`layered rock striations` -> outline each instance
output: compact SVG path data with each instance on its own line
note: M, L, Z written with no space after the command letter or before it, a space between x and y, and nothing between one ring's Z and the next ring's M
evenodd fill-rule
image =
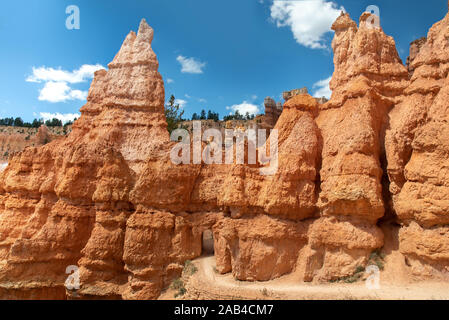
M383 173L382 169L383 139L389 109L393 106L407 83L408 75L396 51L394 40L388 36L379 28L368 23L371 14L365 13L361 16L359 28L348 14L342 14L331 27L336 32L333 42L335 71L329 86L333 91L330 101L322 105L317 121L322 138L321 190L318 203L321 216L310 229L311 265L322 265L321 269L315 271L319 278L332 280L352 274L357 267L365 264L370 253L374 250L383 246L383 234L376 225L377 220L383 216L385 211L381 181Z
M264 98L265 116L264 121L265 127L272 128L274 127L278 120L282 112L282 105L278 103L273 99L270 97Z
M413 72L411 76L410 85L405 89L402 102L397 104L390 114L390 127L387 133L386 144L388 164L388 172L391 182L390 190L393 196L394 209L403 226L400 232L400 250L407 257L407 261L416 275L447 275L449 260L448 242L449 222L449 203L448 166L447 162L449 149L448 145L449 115L448 103L449 95L449 55L447 38L449 37L449 14L430 29L427 39L411 62L410 67Z
M412 76L414 71L414 69L412 66L412 64L414 60L417 56L422 47L424 46L427 40L426 36L413 41L410 45L409 56L407 57L406 64L410 76Z
M285 103L283 112L274 129L278 131L278 156L276 170L269 175L261 175L260 168L234 164L231 168L230 174L225 178L219 201L230 213L230 217L219 221L214 227L215 251L217 262L217 270L222 273L232 272L235 278L242 280L269 280L291 272L295 269L299 252L307 244L307 233L309 222L303 221L315 216L318 191L317 182L318 172L320 136L314 119L318 110L318 102L308 94L301 94ZM273 143L271 135L268 143L259 149L269 148L269 144Z
M449 59L446 39L449 35L449 17L431 28L426 42L411 61L409 71L402 63L396 51L394 40L370 23L372 15L364 12L358 25L343 13L332 26L336 36L333 41L335 71L330 84L333 91L331 99L323 105L306 93L297 93L288 99L266 143L262 145L244 139L244 165L236 160L237 146L233 145L233 160L224 165L225 154L215 155L225 142L206 136L194 136L184 141L189 158L187 162L176 164L173 160L181 144L170 140L164 113L164 86L152 47L153 31L143 20L137 34L130 32L108 69L97 71L81 114L69 136L38 147L30 147L10 158L9 166L0 174L0 298L156 299L172 280L180 276L185 262L211 251L202 241L212 234L217 271L245 281L266 281L294 272L304 281L327 281L349 276L367 264L370 253L384 245L384 235L378 224L386 212L402 224L399 234L401 250L415 275L447 271L449 256L447 202L449 177L447 173L448 137ZM80 288L66 290L65 283L71 266L79 267ZM197 146L211 163L194 161ZM258 159L271 160L247 163L252 149ZM277 145L277 157L270 149ZM235 140L245 133L238 131Z
M19 297L61 298L65 296L64 282L67 277L66 267L81 264L81 279L92 276L96 282L106 279L110 285L127 283L126 263L124 246L128 219L136 209L129 196L136 178L149 154L154 153L169 140L164 113L164 88L162 78L157 71L158 64L151 46L153 31L143 20L137 35L132 32L128 35L121 49L107 70L97 71L90 89L87 104L81 109L82 117L73 125L73 130L67 138L54 141L40 148L30 148L11 158L9 166L1 175L2 186L0 222L0 296L5 298L15 294ZM122 293L111 289L116 296ZM102 295L109 296L106 290Z

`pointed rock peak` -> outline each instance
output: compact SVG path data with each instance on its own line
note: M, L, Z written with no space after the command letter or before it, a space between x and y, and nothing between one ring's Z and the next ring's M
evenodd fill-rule
M137 35L132 31L128 34L119 51L112 62L107 66L111 69L120 65L151 64L156 69L158 68L158 64L156 56L151 47L151 43L153 39L154 30L150 27L144 19L142 19Z
M147 41L151 43L153 39L154 34L154 30L149 26L145 19L142 19L140 23L139 29L138 31L137 38L141 41Z
M333 24L331 28L332 30L337 31L342 31L350 28L357 29L357 24L351 19L349 14L342 11L340 15Z
M360 16L359 23L359 28L379 29L380 29L380 20L378 16L370 12L365 12Z
M373 14L369 12L363 12L361 16L360 15L359 23L361 23L367 20L368 20L368 18Z
M136 37L136 33L134 31L130 31L126 37L123 43L122 42L122 47L125 46L131 46L134 41Z

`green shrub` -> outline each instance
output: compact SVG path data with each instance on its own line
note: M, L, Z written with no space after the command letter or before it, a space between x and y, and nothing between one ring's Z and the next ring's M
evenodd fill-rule
M173 280L172 284L169 286L173 289L178 291L175 293L175 297L182 296L186 293L186 290L184 286L184 282L180 278L176 278L178 279Z
M368 264L371 265L376 265L379 269L380 270L384 270L384 260L385 256L379 249L375 251L373 251L370 255L370 256Z
M190 276L194 274L198 271L197 267L189 260L187 260L184 265L184 271L183 269L184 274Z

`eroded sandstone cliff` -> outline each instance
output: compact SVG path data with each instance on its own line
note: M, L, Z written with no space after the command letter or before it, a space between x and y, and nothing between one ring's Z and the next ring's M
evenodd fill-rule
M401 223L400 248L415 274L444 273L449 259L447 200L449 181L447 170L448 140L449 57L447 51L449 17L431 28L427 41L411 61L412 78L398 56L393 39L368 23L371 14L363 13L358 26L347 14L342 14L333 25L335 36L333 42L335 70L331 83L332 98L323 105L306 93L296 95L287 101L275 126L278 138L277 170L266 176L260 172L269 169L267 164L240 164L236 161L226 164L175 164L169 156L177 143L169 140L164 113L164 86L152 48L153 30L142 20L137 34L131 31L107 70L96 71L86 103L69 136L38 147L30 147L10 159L9 165L0 175L0 298L100 298L155 299L182 271L185 261L197 258L204 252L202 245L203 233L213 233L217 273L232 273L237 280L264 281L297 271L303 281L329 281L352 275L360 267L366 266L370 253L384 245L384 232L377 226L386 211ZM66 267L79 266L80 288L74 291L65 289ZM269 150L277 135L272 133L266 144L257 149L257 154ZM203 149L215 142L195 137L189 142L199 142Z
M330 101L322 106L317 121L323 139L321 176L321 191L318 203L322 217L314 223L310 235L310 241L313 252L312 259L323 260L323 270L317 272L320 277L330 280L350 274L360 265L364 265L372 251L383 246L383 234L376 225L377 220L383 216L385 211L381 185L382 171L380 160L384 151L382 145L388 111L407 84L407 72L396 51L394 40L383 33L381 29L367 23L370 13L365 13L361 16L359 28L350 18L348 14L342 14L335 22L332 27L335 32L333 43L335 72L330 83L333 93Z
M400 232L400 250L407 258L407 262L412 268L414 275L440 276L447 274L449 262L449 226L449 184L448 165L449 111L448 107L449 95L449 45L447 41L449 34L449 13L443 20L435 24L430 30L426 41L421 47L415 58L411 62L410 67L413 71L409 86L404 90L402 101L396 105L390 114L390 126L387 132L386 145L388 164L388 172L391 182L390 190L393 196L394 209L403 226Z

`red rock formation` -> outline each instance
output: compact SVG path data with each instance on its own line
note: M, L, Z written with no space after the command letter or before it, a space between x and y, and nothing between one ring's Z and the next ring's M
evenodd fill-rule
M260 174L269 167L262 164L174 164L169 157L176 143L169 140L164 113L164 86L151 45L153 31L143 20L137 34L130 33L107 70L97 71L89 92L88 100L68 137L37 148L30 147L11 158L9 166L0 175L0 298L97 298L154 299L175 278L180 276L185 261L201 256L203 235L213 232L217 270L222 273L230 272L239 280L269 280L299 270L304 280L333 280L353 274L357 267L365 265L371 252L383 246L383 232L375 225L385 212L382 183L386 152L394 209L404 226L400 232L400 246L415 271L421 274L447 268L449 257L447 201L449 176L447 171L448 137L449 60L445 40L449 35L449 17L430 29L428 40L410 64L414 71L411 80L396 51L394 40L366 23L370 13L363 13L359 27L344 13L334 23L335 72L330 85L333 91L331 100L322 105L308 94L299 94L289 99L267 143L257 150L258 154L272 145L278 132L278 158L272 175ZM73 292L65 291L66 268L71 265L80 266L80 289ZM200 142L202 149L217 142L194 137L190 142Z
M97 71L89 93L87 104L81 109L82 117L74 124L72 133L65 139L54 141L40 148L29 148L11 159L9 167L1 174L2 190L0 220L0 255L2 262L0 273L0 287L7 291L13 278L18 296L23 297L33 297L36 292L43 292L41 298L64 297L65 270L68 265L77 265L79 260L83 270L91 270L100 274L99 281L105 277L113 282L127 281L123 268L124 262L120 255L123 246L126 218L134 212L134 205L129 202L129 195L136 177L148 156L168 141L164 111L164 90L162 78L157 71L158 63L150 45L154 32L143 20L137 35L131 31L108 70ZM112 246L112 253L98 249ZM122 268L121 274L114 274L114 270ZM6 293L1 297L12 297Z
M47 126L43 125L37 129L35 128L15 127L3 126L0 130L0 160L8 161L9 156L21 151L30 146L42 146L56 139L65 135L64 130L67 128L58 127L54 127L50 130Z
M274 218L264 215L259 215L252 217L245 217L240 219L224 218L214 225L215 250L217 267L217 271L224 273L232 272L236 279L251 281L264 281L273 279L292 272L295 268L300 250L307 243L307 224Z
M380 160L383 152L383 134L388 112L407 83L407 72L396 51L394 40L383 33L381 29L369 26L366 21L371 14L365 13L361 16L359 29L347 14L342 14L331 27L336 32L333 42L335 71L329 86L333 91L330 101L322 105L317 121L323 140L321 178L321 191L318 204L322 217L314 223L310 231L311 260L309 264L318 270L307 270L307 274L315 273L320 278L330 280L350 275L360 266L365 265L370 252L383 246L383 234L376 226L376 221L384 215L384 206L381 183L382 171ZM332 231L323 233L323 229Z
M318 102L308 94L301 94L289 100L284 106L284 110L274 129L278 131L278 170L273 175L261 176L258 168L235 164L224 181L220 203L230 210L232 218L221 220L214 226L215 254L217 261L217 270L222 273L232 272L238 280L269 280L294 271L299 252L306 243L307 223L301 221L312 217L316 214L317 184L317 170L319 158L319 136L318 129L314 121L318 108Z
M402 253L406 255L414 273L418 275L439 275L441 271L448 272L449 253L448 249L449 241L447 235L449 231L449 191L447 161L449 149L448 141L449 135L448 117L449 111L447 104L449 97L449 58L447 38L449 37L449 13L443 20L435 24L428 33L427 41L411 63L411 67L414 71L409 85L404 92L403 100L390 113L390 128L387 133L386 145L388 160L388 171L391 182L390 190L393 195L394 207L398 217L403 224L400 233L400 248Z
M259 166L235 165L230 169L230 173L224 181L219 203L224 206L230 208L231 212L236 216L251 212L256 212L274 215L294 220L301 220L313 216L315 211L317 167L319 159L318 149L319 139L318 129L314 121L318 105L315 99L306 94L296 97L285 104L283 112L274 129L278 131L278 159L277 170L271 175L261 175ZM268 149L269 143L261 148Z
M427 40L426 36L421 38L416 40L411 43L410 46L409 56L407 58L406 65L410 75L411 77L414 71L414 70L411 65L421 49L425 44Z

